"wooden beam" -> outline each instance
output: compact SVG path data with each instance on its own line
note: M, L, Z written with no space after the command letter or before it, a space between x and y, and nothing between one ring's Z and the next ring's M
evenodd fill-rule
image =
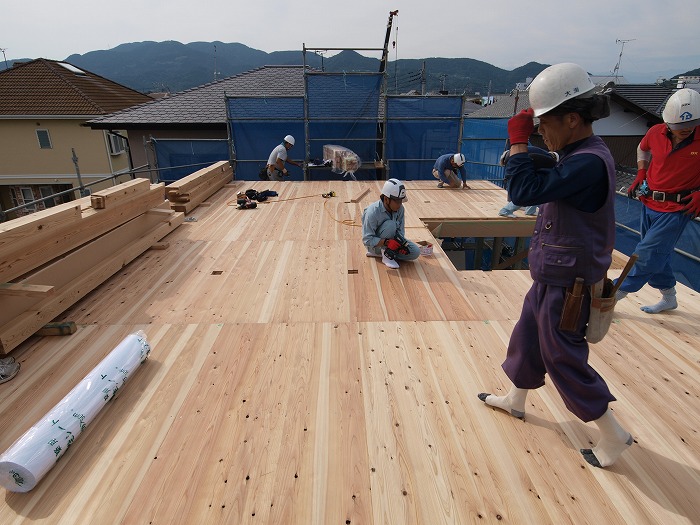
M535 222L535 218L529 218L507 219L501 219L497 218L489 219L422 219L426 226L436 238L455 237L527 237L531 236L534 229Z
M66 322L55 322L46 324L33 335L42 336L69 335L75 333L77 329L75 322L70 321Z
M104 209L110 206L114 206L139 194L145 193L149 191L151 185L149 179L141 178L137 178L104 190L97 191L90 196L92 207L96 209Z
M81 219L77 221L71 220L56 228L52 228L49 236L30 236L29 241L7 246L0 258L0 282L9 282L54 259L80 246L149 210L157 207L165 201L163 191L164 184L151 185L148 192L130 195L118 205L101 210L90 208L83 210Z
M173 213L169 222L156 215L143 215L121 226L63 257L32 275L27 281L35 279L44 282L58 281L63 283L54 294L41 301L28 310L16 312L16 317L0 327L0 353L7 353L36 332L40 328L90 292L137 257L155 243L160 240L182 223L184 219L184 214Z
M54 286L29 284L17 283L0 283L0 295L7 296L38 297L44 297L53 293L54 293Z
M349 203L358 203L365 195L369 193L370 189L366 189L362 192L356 197L347 202Z

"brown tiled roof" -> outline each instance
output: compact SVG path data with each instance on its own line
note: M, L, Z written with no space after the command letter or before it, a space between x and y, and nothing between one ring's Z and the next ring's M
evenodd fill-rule
M130 108L90 121L90 126L94 129L106 129L118 127L125 129L161 127L193 127L202 126L225 127L227 120L225 99L226 95L263 97L296 96L304 96L304 83L303 66L265 66L260 68L174 94L168 97Z
M148 96L85 70L74 71L64 66L65 62L60 62L41 58L25 63L16 65L0 72L0 116L49 115L71 115L90 116L107 114L151 100Z

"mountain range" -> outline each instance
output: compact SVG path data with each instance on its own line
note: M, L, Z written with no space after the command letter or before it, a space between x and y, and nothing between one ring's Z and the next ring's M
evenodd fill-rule
M177 92L267 65L306 65L327 71L379 71L380 59L366 57L352 50L346 50L328 57L308 51L305 57L303 51L279 51L269 53L251 48L240 43L196 42L185 44L175 41L156 42L147 41L122 44L112 49L69 55L65 61L141 92ZM388 77L387 85L389 93L405 93L411 91L461 93L486 95L490 93L510 92L518 82L534 77L549 65L531 62L511 70L505 70L478 60L467 58L426 58L422 59L401 59L389 62L386 69ZM699 74L700 70L695 70L684 74Z

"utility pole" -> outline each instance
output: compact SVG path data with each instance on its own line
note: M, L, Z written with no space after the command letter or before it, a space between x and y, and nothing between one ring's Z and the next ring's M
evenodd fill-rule
M5 53L7 49L8 48L0 48L1 53L2 52L4 59L6 69L10 68L9 67L7 61L6 55Z
M637 39L616 39L616 43L621 45L621 49L619 55L618 61L613 70L613 75L615 79L615 83L617 84L618 77L624 46L627 42L631 42Z
M217 53L216 46L214 43L214 82L218 81L217 80L218 73L217 68L217 56L216 51Z
M425 95L426 83L426 63L424 60L422 64L421 75L421 95Z
M439 78L440 78L441 82L441 87L440 94L447 94L446 90L445 89L445 81L447 77L447 75L445 74L441 74Z

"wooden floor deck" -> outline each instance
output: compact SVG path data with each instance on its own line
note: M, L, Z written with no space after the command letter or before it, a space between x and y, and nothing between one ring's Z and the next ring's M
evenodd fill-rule
M502 392L508 385L499 365L531 280L526 270L456 271L437 243L433 254L391 270L364 254L359 223L362 209L378 197L380 184L371 182L231 183L215 194L168 237L166 250L149 250L61 316L79 324L74 335L28 339L11 353L23 366L18 377L0 386L0 452L6 449L69 392L126 335L144 329L152 348L151 355L34 490L25 494L2 491L0 523L171 524L415 524L472 523L527 524L700 523L700 326L700 299L696 292L679 285L679 309L660 315L644 314L638 305L657 301L655 292L646 288L619 303L609 337L591 348L591 360L618 399L612 409L637 441L611 469L589 467L577 450L597 441L597 429L569 414L551 383L529 395L525 422L488 407L476 397L482 391ZM474 183L468 191L439 190L430 182L408 182L407 238L435 242L421 220L466 218L502 226L515 219L496 218L506 193L487 183ZM236 191L274 189L280 194L252 211L235 208ZM333 189L337 197L320 196Z

